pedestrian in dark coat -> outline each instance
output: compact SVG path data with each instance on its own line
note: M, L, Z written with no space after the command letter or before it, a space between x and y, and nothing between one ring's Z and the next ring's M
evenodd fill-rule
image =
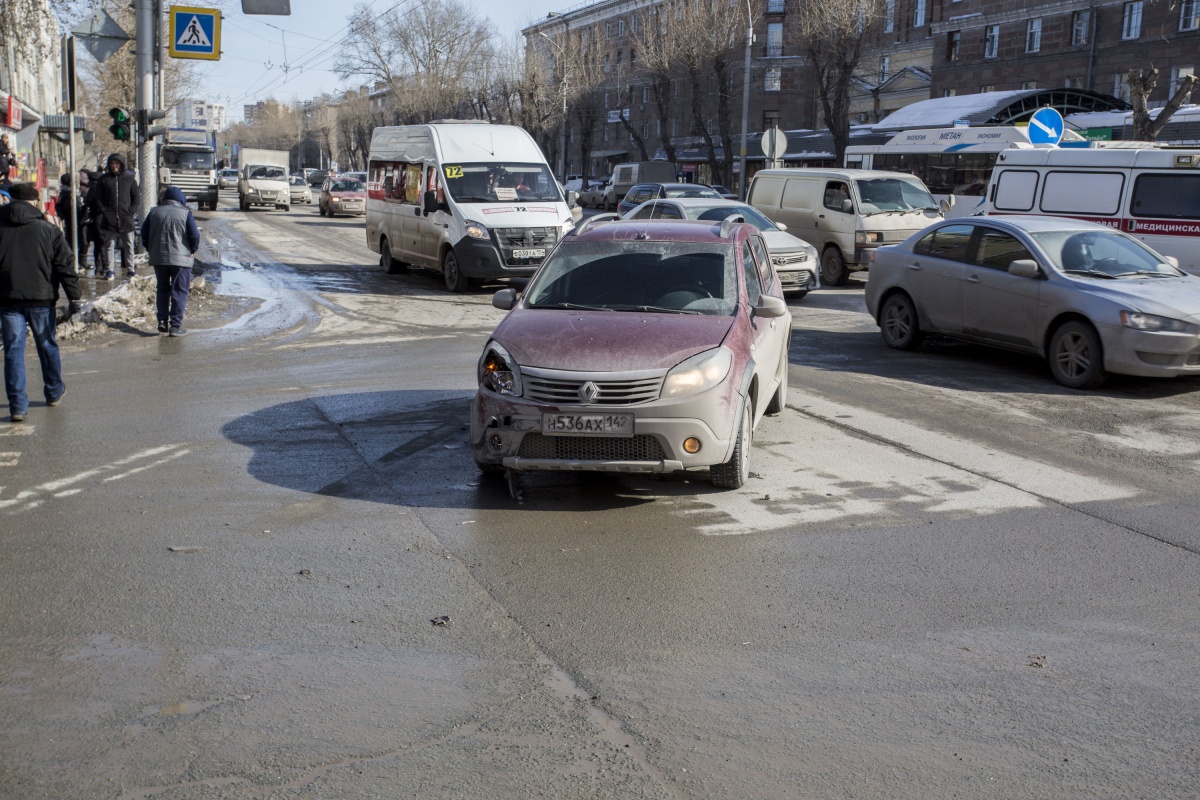
M192 212L187 206L186 197L179 188L172 186L165 189L160 204L151 210L142 226L141 237L157 279L156 295L158 331L167 333L171 336L184 336L187 332L182 324L190 289L194 256L200 245L200 233Z
M72 175L65 174L60 177L60 187L55 203L55 212L64 233L64 237L69 245L71 244L70 226L72 221L71 210L73 204L75 209L76 237L76 243L80 256L80 263L86 262L86 222L83 206L82 191L78 195L72 188ZM86 190L86 186L82 186L82 190Z
M96 231L101 239L100 258L96 267L97 276L109 280L115 278L109 255L109 244L114 242L120 250L123 267L129 275L133 270L132 234L135 230L134 211L138 203L138 186L132 173L127 172L124 159L118 154L114 153L107 159L105 172L89 192L89 209L96 222Z
M81 294L69 247L57 226L47 220L38 209L38 189L31 183L18 183L11 189L13 202L0 209L0 331L3 337L5 386L12 422L23 422L28 409L24 357L27 327L32 332L42 371L44 396L48 405L56 407L65 392L55 331L55 309L61 288L69 300L69 314L79 313Z
M12 152L7 133L0 135L0 171L6 178L9 176L11 168L17 166L17 161L14 153Z

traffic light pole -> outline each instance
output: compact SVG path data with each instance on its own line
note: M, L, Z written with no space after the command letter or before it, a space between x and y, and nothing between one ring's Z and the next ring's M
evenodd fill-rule
M154 68L157 20L154 0L136 0L136 49L135 53L136 81L135 101L138 112L148 111L154 104L154 87L155 77ZM147 135L147 131L139 129L138 165L140 193L139 208L140 219L144 220L153 206L157 203L158 189L157 146L155 140ZM139 120L144 119L143 113L138 113Z

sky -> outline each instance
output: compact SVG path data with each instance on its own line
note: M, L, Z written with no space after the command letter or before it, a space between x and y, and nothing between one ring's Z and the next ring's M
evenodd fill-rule
M337 41L346 34L346 20L360 0L291 0L291 16L243 15L240 2L225 2L221 41L222 59L216 62L195 61L201 74L199 99L226 104L229 123L241 122L244 105L271 98L288 103L359 85L366 80L340 80L332 70ZM506 39L515 36L532 21L545 18L548 12L568 9L584 4L585 0L463 0L470 6L491 19L500 35ZM392 6L404 7L420 0L366 0L380 14ZM190 5L204 6L202 1Z

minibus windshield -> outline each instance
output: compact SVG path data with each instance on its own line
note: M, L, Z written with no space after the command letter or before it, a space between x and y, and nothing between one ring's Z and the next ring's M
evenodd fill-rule
M549 169L545 164L533 163L484 162L447 164L442 167L445 188L453 199L461 203L480 203L530 201L564 202L563 197Z

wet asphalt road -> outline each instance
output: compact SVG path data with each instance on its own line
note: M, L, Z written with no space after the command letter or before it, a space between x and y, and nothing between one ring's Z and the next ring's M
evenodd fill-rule
M237 213L226 196L223 210L199 215L207 242L228 263L223 290L263 298L255 313L180 340L149 336L66 352L67 400L56 410L34 404L26 426L0 427L0 797L229 798L273 797L830 798L1189 798L1200 784L1200 534L1197 530L1200 382L1118 379L1098 394L1061 390L1036 360L936 340L914 355L887 351L862 309L861 282L797 301L788 411L757 430L752 482L740 493L714 492L704 479L528 476L519 501L475 472L466 443L466 413L477 355L499 316L486 289L452 297L433 274L383 276L356 220L327 220L310 211Z

